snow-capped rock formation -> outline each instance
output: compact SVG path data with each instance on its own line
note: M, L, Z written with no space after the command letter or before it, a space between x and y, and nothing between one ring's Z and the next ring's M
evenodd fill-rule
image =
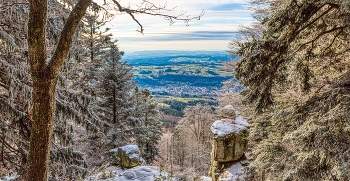
M120 147L110 150L110 151L112 155L112 160L113 164L117 164L121 166L123 168L131 168L140 165L142 158L140 157L140 153L139 149L137 145L126 145L121 147Z
M223 179L223 177L218 177L225 170L227 171L234 163L241 159L247 149L248 143L248 133L249 124L243 117L236 113L236 112L231 105L229 105L224 107L221 111L221 119L214 122L210 129L212 130L213 136L211 159L211 163L210 174L213 180L214 181L218 180L218 178ZM229 172L225 175L236 175ZM236 173L241 177L242 174ZM232 169L237 170L238 169Z

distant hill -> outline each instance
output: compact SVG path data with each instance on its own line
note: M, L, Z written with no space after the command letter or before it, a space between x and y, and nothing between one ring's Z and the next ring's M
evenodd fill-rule
M140 52L128 53L121 59L133 65L134 80L135 80L140 88L147 88L152 92L160 103L160 110L166 115L180 117L184 114L183 109L187 106L192 106L201 103L211 105L217 105L216 97L217 93L221 89L223 81L233 78L232 72L226 71L220 68L223 62L227 62L236 57L230 57L228 53L224 51L138 51ZM167 120L161 120L165 122Z
M126 54L121 61L125 61L133 65L133 72L135 76L134 80L136 81L141 88L147 88L155 93L160 92L166 95L187 96L185 97L193 96L197 97L208 96L213 96L213 90L219 90L222 86L222 82L227 80L233 78L232 73L221 69L222 63L230 61L234 57L230 57L228 53L224 51L174 51L170 50L166 51L161 50L157 51L142 51Z
M212 63L216 64L220 61L229 61L230 59L229 54L224 51L186 51L164 50L157 50L153 51L140 51L127 54L121 59L135 66L144 65L144 66L157 65L161 66L162 65L170 65L176 63L186 64L199 63L205 64Z

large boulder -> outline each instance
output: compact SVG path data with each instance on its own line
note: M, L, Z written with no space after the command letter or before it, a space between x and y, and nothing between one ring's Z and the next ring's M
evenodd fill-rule
M248 141L247 136L248 138L248 132L249 124L244 120L242 116L237 116L236 119L224 119L215 121L211 127L211 130L214 136L213 143L213 150L212 154L215 161L223 162L227 162L239 160L247 149Z
M210 129L213 134L212 148L211 159L211 166L209 174L211 175L213 181L216 181L223 170L228 168L227 166L233 164L241 159L247 149L248 145L248 135L249 123L233 109L233 106L229 105L221 109L220 112L221 120L218 120L213 123Z
M120 165L123 168L131 168L140 165L142 158L140 157L140 153L139 149L137 145L128 145L120 147L110 150L110 152L112 155L112 163Z

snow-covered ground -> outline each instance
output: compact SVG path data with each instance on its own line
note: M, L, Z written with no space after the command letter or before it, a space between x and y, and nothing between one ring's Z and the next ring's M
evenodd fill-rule
M124 171L117 167L109 167L95 175L89 177L84 181L152 181L156 180L169 181L173 180L167 172L161 171L159 167L153 166L138 166L133 168L124 170Z
M243 167L239 161L228 168L222 173L220 175L218 179L220 181L241 181L245 180L243 178L244 171L243 173Z
M18 173L13 173L12 175L6 176L3 178L0 177L0 181L12 181L17 179L20 175L16 174Z

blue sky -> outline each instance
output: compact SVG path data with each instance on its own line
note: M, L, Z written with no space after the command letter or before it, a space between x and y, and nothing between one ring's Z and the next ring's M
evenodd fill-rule
M146 15L134 15L144 27L144 34L137 32L139 28L129 15L117 15L112 21L107 24L113 36L119 40L119 46L122 51L130 52L148 50L220 50L225 51L229 42L233 39L235 34L241 25L247 26L251 24L253 20L251 13L247 8L245 0L162 0L148 0L154 3L163 5L165 2L168 8L177 7L172 11L167 13L174 15L178 15L183 11L187 11L186 15L195 16L200 14L204 9L205 13L200 21L195 20L191 21L188 26L183 22L179 21L171 25L168 21L161 17ZM143 0L119 0L120 4L127 6L135 7Z

